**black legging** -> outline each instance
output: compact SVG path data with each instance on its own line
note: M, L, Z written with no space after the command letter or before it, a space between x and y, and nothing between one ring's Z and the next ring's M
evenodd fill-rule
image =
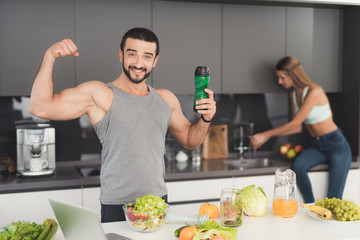
M101 221L102 223L120 221L125 221L125 214L123 210L123 206L125 205L110 205L102 204L101 202ZM168 202L167 197L167 195L162 196L166 203Z

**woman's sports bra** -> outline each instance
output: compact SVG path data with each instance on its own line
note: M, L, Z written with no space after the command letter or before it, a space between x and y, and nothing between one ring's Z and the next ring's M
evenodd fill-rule
M313 124L318 123L325 120L330 117L332 113L331 112L330 106L328 103L320 106L314 106L312 110L310 112L307 117L304 121L305 124ZM299 110L299 109L296 102L296 98L295 89L293 92L293 96L294 108L296 114ZM306 86L303 91L302 102L303 104L304 100L304 99L307 94L309 86Z

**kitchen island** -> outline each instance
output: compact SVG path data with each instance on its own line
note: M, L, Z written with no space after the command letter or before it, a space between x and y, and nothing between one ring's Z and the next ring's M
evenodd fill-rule
M238 239L245 240L263 239L270 240L289 240L320 240L324 239L331 240L337 240L344 239L351 240L360 239L360 221L356 222L341 222L334 220L325 221L313 215L310 211L299 206L297 214L292 218L282 218L274 215L272 208L268 208L264 217L252 217L244 216L242 225L238 228ZM167 223L156 231L151 233L139 233L130 228L126 222L103 223L103 228L106 233L113 232L125 236L134 240L166 240L179 239L174 237L174 231L178 228L185 225L184 223ZM169 211L188 217L198 217L197 213L201 203L195 203L193 204L186 204L171 206ZM210 202L215 204L219 207L219 202ZM57 238L61 240L61 232ZM219 216L216 220L220 222Z
M92 209L100 213L100 204L99 200L100 188L99 170L101 160L58 162L56 174L50 176L36 177L18 177L14 174L0 176L0 200L2 216L8 216L0 219L0 227L8 224L12 221L25 220L40 222L46 217L54 217L48 202L49 197L66 201ZM277 168L284 170L291 167L290 161L268 155L268 160L261 158L257 164L249 160L244 161L235 158L204 160L197 162L189 161L185 163L171 162L165 163L165 179L168 190L168 201L172 206L188 203L199 203L209 201L219 201L221 189L231 187L242 188L251 184L263 187L271 204L274 184L274 173ZM324 198L326 194L326 187L328 180L328 165L324 164L311 169L309 175L312 182L315 198ZM360 198L360 173L358 161L353 161L344 191L344 198L351 199ZM302 203L302 197L298 193L298 200Z

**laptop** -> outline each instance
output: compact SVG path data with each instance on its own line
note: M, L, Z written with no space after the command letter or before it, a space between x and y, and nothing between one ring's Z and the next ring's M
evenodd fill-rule
M49 197L49 201L57 220L60 227L66 240L130 240L132 239L113 233L105 234L101 225L98 215L94 210L75 205L70 203L50 198Z

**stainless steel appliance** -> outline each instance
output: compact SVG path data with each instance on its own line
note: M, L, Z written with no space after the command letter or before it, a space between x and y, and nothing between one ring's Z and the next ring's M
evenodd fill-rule
M34 122L25 122L16 124L17 146L17 171L19 175L26 176L30 176L49 175L54 173L56 168L55 161L55 129L50 123Z

